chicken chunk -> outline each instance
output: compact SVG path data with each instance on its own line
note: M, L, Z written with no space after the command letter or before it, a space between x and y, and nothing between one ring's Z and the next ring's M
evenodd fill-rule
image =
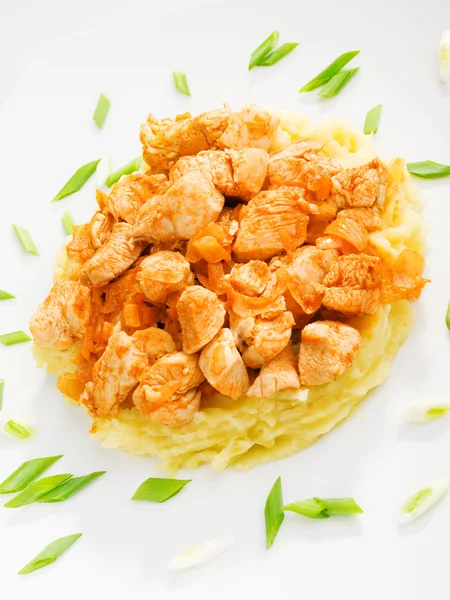
M111 234L107 240L83 266L81 274L95 286L100 286L105 285L128 269L140 255L145 247L146 243L138 243L132 244L129 239L132 228L128 223L121 222L116 224Z
M207 381L220 393L235 399L245 394L249 387L249 380L247 370L234 342L233 335L230 329L225 328L220 330L213 340L204 347L201 353L199 361L199 365Z
M80 398L80 403L86 407L91 415L112 416L117 415L120 405L131 391L138 383L148 363L148 356L139 348L140 344L136 344L132 338L122 331L117 331L110 336L106 350L94 366L92 373L92 380L86 384L85 389Z
M386 166L377 157L368 163L360 167L349 169L344 169L332 178L332 183L331 198L338 209L361 207L365 207L369 208L375 206L381 210L384 206L388 174Z
M257 148L268 151L270 147L279 123L278 119L272 116L266 111L253 106L248 106L236 113L231 113L229 120L228 125L225 131L218 140L217 143L220 148L228 148L239 150L246 148Z
M375 208L350 208L348 209L344 209L337 213L337 218L348 218L355 221L369 231L369 232L378 230L382 228L383 222Z
M165 355L176 351L176 345L170 334L163 330L156 327L150 327L146 329L136 331L131 337L136 348L142 350L147 356L149 364L151 365Z
M241 346L242 350L242 357L246 365L251 368L260 368L264 366L282 351L288 345L292 332L292 328L295 322L292 313L285 311L273 319L266 319L259 316L254 318L254 325Z
M353 362L355 355L361 344L361 336L357 330L350 326L338 322L328 321L319 321L308 325L303 329L299 357L300 383L305 386L313 386L327 383L335 379L345 371Z
M262 369L247 393L247 396L260 398L261 397L267 397L279 391L286 389L297 389L301 386L297 368L298 359L295 355L290 344L288 344L283 351L270 361Z
M73 230L72 239L66 246L68 260L67 271L67 276L73 279L78 278L81 269L84 263L94 255L95 249L92 243L91 231L91 227L90 223L86 223L80 226L74 225Z
M229 278L229 280L234 289L243 294L253 297L258 296L263 293L269 281L270 271L267 264L258 260L253 260L249 262L241 264L236 264L232 269Z
M206 176L211 177L213 184L219 192L226 196L233 197L248 201L260 192L265 180L269 158L268 153L264 150L253 148L246 148L238 151L232 150L208 150L195 155L180 158L170 171L170 178L175 181L190 171L198 170Z
M39 306L30 323L30 330L36 344L56 350L64 350L70 348L77 339L82 338L88 326L92 312L92 297L90 289L77 282L63 280L56 283L43 303Z
M162 194L151 199L140 209L135 226L132 231L132 239L138 241L149 241L171 242L181 239L189 239L206 227L209 223L217 220L224 205L224 198L212 184L211 180L198 171L194 171L186 174L178 179Z
M161 174L151 175L144 173L135 173L121 179L113 186L108 198L105 209L112 214L116 220L122 219L132 225L135 224L139 210L148 200L162 191L167 186L167 177Z
M242 218L233 248L234 255L239 262L245 262L253 259L266 260L271 258L285 249L287 244L292 245L293 249L302 245L306 239L309 214L318 214L318 208L304 200L302 189L291 187L281 187L275 190L263 191L250 201L241 211Z
M133 401L137 408L153 422L173 427L190 422L199 408L200 400L200 394L196 389L205 378L198 365L199 361L198 355L188 355L183 352L176 352L169 355L164 356L151 366L146 369L138 386L133 395Z
M214 338L223 325L226 312L222 304L215 293L207 289L200 286L189 286L181 295L177 303L176 308L182 331L183 349L188 355L196 352L202 348Z
M230 112L229 108L225 108L212 111L193 117L188 113L178 116L175 120L169 119L158 120L153 115L149 115L147 121L141 128L140 138L143 148L143 156L152 173L167 173L180 156L194 155L215 145L228 126Z
M141 262L138 273L137 278L142 291L148 299L152 302L161 304L166 302L168 296L172 293L184 290L188 286L193 284L194 280L194 276L190 269L190 264L180 252L164 251L159 251L147 257Z
M104 211L97 211L91 220L90 225L91 237L92 245L95 250L99 249L106 241L113 230L114 222L114 218L111 213Z

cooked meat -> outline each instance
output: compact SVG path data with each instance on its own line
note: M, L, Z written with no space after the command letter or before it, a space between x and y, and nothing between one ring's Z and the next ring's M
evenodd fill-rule
M282 351L289 342L294 324L294 319L291 312L285 311L273 319L267 319L260 317L256 317L254 321L254 325L250 333L245 340L245 344L242 348L242 356L245 363L248 367L255 368L259 368L265 365Z
M376 206L382 210L385 201L387 180L387 167L377 158L360 167L349 169L345 169L336 174L332 179L332 185L331 198L338 209L348 208Z
M246 396L255 397L267 397L279 391L286 389L297 389L301 386L297 368L298 359L293 352L291 345L287 345L284 350L264 366L248 391Z
M105 210L112 214L116 220L121 219L133 225L135 224L139 209L152 197L161 192L167 186L167 178L163 175L149 175L145 173L136 173L120 179L112 188L106 204Z
M181 253L169 251L159 251L143 259L140 265L137 277L139 283L142 291L151 302L160 303L165 303L169 295L175 292L181 291L194 282L194 276L190 269L190 264Z
M279 123L278 119L272 116L263 109L259 109L254 106L249 106L236 113L230 115L228 126L225 131L218 140L218 146L221 148L229 148L239 150L246 148L257 148L268 151L270 147Z
M247 296L258 296L263 293L269 281L270 270L267 264L258 260L254 260L243 264L236 264L232 269L230 275L229 280L234 289Z
M100 248L106 241L113 230L114 222L114 218L112 214L107 212L97 211L92 219L90 223L92 247L96 250Z

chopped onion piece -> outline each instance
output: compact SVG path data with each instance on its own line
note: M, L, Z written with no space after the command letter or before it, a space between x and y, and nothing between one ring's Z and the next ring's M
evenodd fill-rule
M441 38L439 48L439 72L440 80L445 83L450 80L450 30L445 30Z
M445 416L450 409L450 402L444 398L434 397L427 398L420 402L411 406L406 410L405 415L406 420L410 422L427 422L435 420Z
M433 482L430 487L420 490L408 498L408 500L403 504L398 518L401 523L408 523L414 520L432 508L447 492L450 486L450 476L445 476L440 479Z
M179 555L169 562L167 566L167 570L172 571L199 566L205 564L214 560L221 554L227 550L230 545L234 542L234 536L230 535L215 538L192 547L185 552Z
M105 185L106 180L111 173L112 167L111 159L110 154L102 158L99 162L96 169L96 177L97 185L99 188Z

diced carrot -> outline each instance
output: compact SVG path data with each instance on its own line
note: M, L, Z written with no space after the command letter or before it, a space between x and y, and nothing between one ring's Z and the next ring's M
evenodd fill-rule
M215 237L208 235L196 240L192 241L192 249L196 252L205 260L209 263L216 263L222 260L226 261L230 259L230 254L223 248Z
M123 318L127 326L132 327L140 327L141 323L139 316L139 310L137 304L128 304L124 306L123 313Z

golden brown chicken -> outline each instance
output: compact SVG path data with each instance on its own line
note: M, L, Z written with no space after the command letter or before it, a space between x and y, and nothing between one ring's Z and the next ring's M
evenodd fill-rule
M114 226L114 218L112 214L108 212L97 211L91 220L90 225L91 239L92 247L96 250L100 248L105 243L112 231Z
M136 173L120 179L112 188L105 206L105 211L111 213L116 220L121 219L133 225L135 224L138 212L142 205L149 199L162 191L167 184L167 178L163 175L159 174L155 175L149 175L145 173Z
M137 277L141 290L150 301L156 303L165 303L170 294L184 290L188 286L193 284L194 280L194 276L190 269L190 264L181 253L169 251L159 251L144 258L139 267Z
M298 372L298 358L294 353L290 344L288 344L283 351L265 365L262 369L247 393L247 396L259 398L260 397L267 397L279 391L287 389L298 389L300 386L300 380Z
M268 151L270 147L280 120L271 115L265 110L252 106L246 106L241 111L230 114L228 125L226 129L217 142L220 148L228 148L239 150L246 148L257 148Z
M383 209L386 195L387 177L387 169L380 159L376 158L361 167L349 169L345 169L336 174L332 179L332 184L331 199L338 209L361 207L370 207L374 206Z
M269 281L270 275L270 270L268 266L265 262L257 260L253 260L246 263L238 264L234 265L229 276L229 280L233 288L237 291L250 297L258 296L263 293Z

